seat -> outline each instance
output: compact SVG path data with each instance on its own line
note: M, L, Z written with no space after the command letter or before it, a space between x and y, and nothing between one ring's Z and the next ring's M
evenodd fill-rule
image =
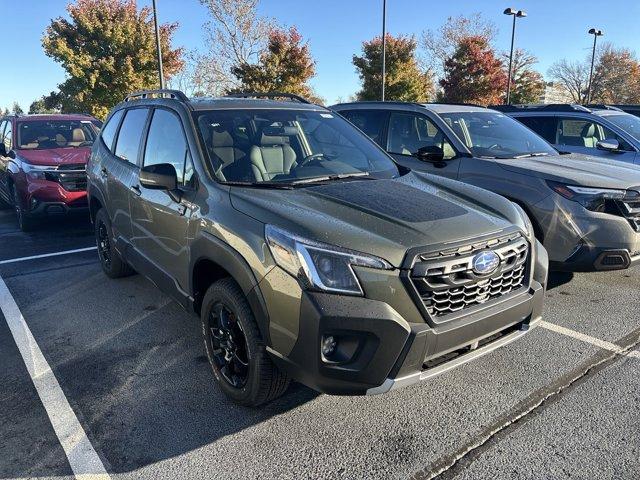
M252 145L250 152L250 159L253 172L256 181L269 181L278 175L289 174L292 168L297 166L297 158L295 152L282 136L268 135L264 129L260 135L260 146Z
M86 137L82 128L74 128L72 131L72 139L68 144L68 145L73 146L78 146L85 142L86 141Z
M596 148L596 145L599 140L596 134L596 125L593 123L587 123L583 128L581 132L581 136L583 140L585 147L592 148Z

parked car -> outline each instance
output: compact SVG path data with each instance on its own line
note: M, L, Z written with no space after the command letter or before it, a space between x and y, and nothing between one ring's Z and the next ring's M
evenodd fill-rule
M88 212L88 205L86 195L86 162L98 131L93 122L98 120L85 115L11 115L0 118L0 201L15 208L19 226L24 231L30 230L38 218Z
M640 262L640 170L636 166L583 155L561 154L542 138L516 121L497 111L468 105L417 104L396 102L364 102L339 105L332 107L373 138L394 157L399 164L418 171L424 171L459 180L496 192L518 203L532 219L537 238L547 247L552 268L557 270L582 271L624 269Z
M612 106L618 108L623 111L630 114L640 117L640 105L636 104L614 104L610 106Z
M283 394L291 377L321 392L336 394L376 394L424 380L519 338L540 319L548 262L544 248L535 240L531 224L520 207L495 194L455 181L412 172L397 166L386 153L340 116L295 96L285 94L190 100L179 91L163 90L133 94L112 110L95 145L88 165L89 199L102 268L110 278L138 272L201 318L204 343L216 382L228 397L243 405L257 405Z
M561 105L503 105L490 107L505 113L519 121L537 133L559 150L603 157L611 160L622 161L640 165L640 118L613 107L601 105L588 108L578 105L559 104Z

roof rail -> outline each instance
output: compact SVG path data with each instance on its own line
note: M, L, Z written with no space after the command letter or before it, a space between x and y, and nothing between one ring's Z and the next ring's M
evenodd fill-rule
M352 102L343 102L333 105L332 107L344 106L348 105L369 104L373 104L382 105L386 104L405 105L412 105L417 106L424 107L423 103L403 101L389 100L382 101L380 100L365 100L359 101L357 100Z
M584 106L576 104L521 104L515 105L511 104L509 105L490 105L488 108L504 112L542 111L572 112L591 112L591 110Z
M620 108L612 105L604 104L588 104L583 106L592 109L600 109L618 111L624 111Z
M182 102L188 102L189 98L180 90L168 89L156 89L154 90L147 90L137 91L130 94L125 97L124 101L127 102L135 100L145 99L150 98L167 98L176 99Z
M300 102L300 103L311 104L311 102L303 97L295 94L280 92L267 92L263 93L257 92L239 92L225 95L226 98L265 98L269 99L274 98L286 98Z
M487 107L479 104L464 102L441 102L435 101L437 102L428 102L425 104L430 105L445 105L466 106L470 106L482 108L489 108Z

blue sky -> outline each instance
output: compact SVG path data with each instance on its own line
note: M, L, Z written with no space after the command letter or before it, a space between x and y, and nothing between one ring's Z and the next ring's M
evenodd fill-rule
M529 16L518 23L517 46L527 49L539 58L538 68L543 74L553 62L563 57L581 59L590 53L592 38L585 33L592 25L605 31L604 39L618 46L625 46L640 53L640 39L638 21L640 17L640 0L518 0L513 3L502 0L387 0L388 31L393 34L419 34L426 29L436 29L450 16L479 11L498 26L497 48L507 51L510 40L510 17L502 15L503 9L510 6L526 10ZM358 90L358 79L351 62L352 54L360 51L361 42L381 33L381 0L261 0L260 12L275 18L280 24L295 25L309 42L317 64L317 75L312 84L319 94L330 103L341 97L346 98ZM8 106L17 100L25 111L33 100L55 89L57 84L64 80L64 70L43 53L41 45L42 34L52 18L66 14L67 0L0 0L0 10L3 16L3 72L0 76L0 107ZM201 48L204 36L203 26L207 19L207 11L198 0L157 0L160 22L179 21L180 27L175 37L175 44L189 49ZM138 0L139 5L151 4L151 0Z

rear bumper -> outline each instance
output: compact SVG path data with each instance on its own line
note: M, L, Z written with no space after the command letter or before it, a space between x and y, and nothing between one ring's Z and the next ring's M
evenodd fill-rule
M472 315L462 324L432 327L426 324L410 324L386 303L364 298L304 292L301 305L299 337L293 349L287 357L268 348L275 363L296 380L321 392L332 394L353 395L377 394L425 380L481 356L522 336L541 319L544 293L543 285L534 280L529 289ZM328 335L337 339L339 361L329 361L321 354L321 343Z
M598 248L585 245L581 245L577 250L566 262L551 262L549 267L553 270L558 271L585 272L623 270L640 264L640 253L632 253L627 249L618 249Z

